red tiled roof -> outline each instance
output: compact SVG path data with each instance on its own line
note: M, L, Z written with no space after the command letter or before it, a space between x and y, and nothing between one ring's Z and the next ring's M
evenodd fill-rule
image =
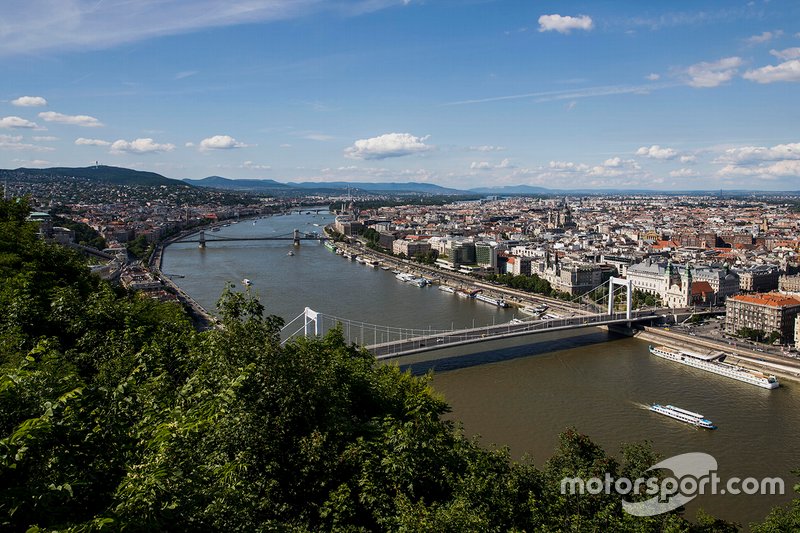
M711 294L713 293L713 289L710 284L706 281L699 281L697 282L693 282L691 287L693 295L698 295Z
M760 305L764 305L772 307L779 307L800 305L800 299L783 295L778 293L756 293L758 294L742 295L737 295L730 298L737 301L738 301Z

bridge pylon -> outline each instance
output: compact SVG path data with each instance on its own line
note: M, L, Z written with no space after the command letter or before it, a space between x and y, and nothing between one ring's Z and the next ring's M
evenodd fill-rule
M301 246L300 245L300 233L298 229L294 229L293 234L293 245L297 247Z
M631 320L632 312L632 282L630 279L618 278L612 276L609 280L609 291L608 314L612 316L614 309L614 285L626 287L626 318Z
M206 247L205 231L201 230L199 234L199 248L203 249L207 248Z

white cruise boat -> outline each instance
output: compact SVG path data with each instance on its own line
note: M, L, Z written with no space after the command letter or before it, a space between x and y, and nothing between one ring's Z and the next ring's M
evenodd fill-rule
M508 306L504 299L500 298L495 298L491 297L481 294L476 294L475 299L503 308L507 308Z
M708 429L716 429L713 423L701 414L683 409L670 405L663 406L659 404L653 404L648 408L650 410L689 424Z
M718 359L721 354L716 354L708 356L689 352L684 350L674 349L664 346L653 347L649 345L649 350L652 354L665 359L734 379L768 389L774 389L780 386L776 376L767 375L757 371L749 370L739 366L722 362Z
M456 292L455 288L448 286L444 285L440 285L438 289L441 291L449 293L451 293L451 294Z

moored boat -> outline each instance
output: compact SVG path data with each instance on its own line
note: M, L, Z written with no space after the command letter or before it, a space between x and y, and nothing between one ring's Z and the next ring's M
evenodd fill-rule
M719 353L707 355L700 354L680 349L675 349L664 346L653 347L649 346L650 353L664 359L679 363L747 383L766 389L774 389L780 386L776 377L728 363L722 362L723 354Z

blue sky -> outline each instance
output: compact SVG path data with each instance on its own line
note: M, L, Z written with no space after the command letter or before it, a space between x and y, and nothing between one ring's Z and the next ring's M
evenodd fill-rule
M9 0L0 14L0 167L113 165L155 171L176 179L220 175L233 178L268 178L280 181L422 181L457 187L527 184L563 188L741 189L800 190L800 3L795 0L628 2L597 1L405 0L136 0Z

